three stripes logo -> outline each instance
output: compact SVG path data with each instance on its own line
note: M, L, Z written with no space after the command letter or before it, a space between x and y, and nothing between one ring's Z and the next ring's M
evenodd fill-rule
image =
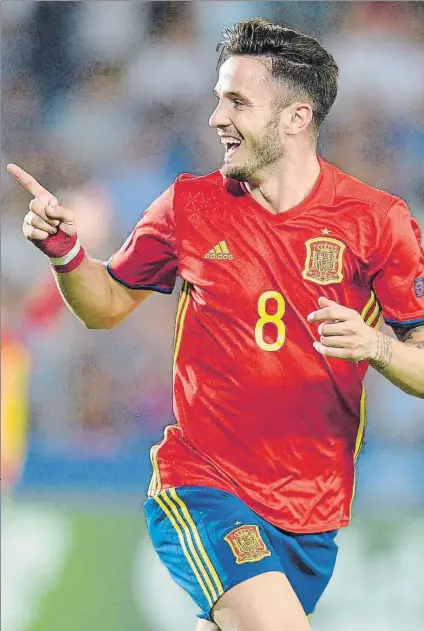
M209 250L205 256L206 259L219 260L233 260L233 256L229 250L225 240L220 242L210 250Z
M153 498L168 518L174 530L191 571L202 591L210 609L225 592L217 570L208 554L197 526L186 504L178 494L174 487L161 493Z

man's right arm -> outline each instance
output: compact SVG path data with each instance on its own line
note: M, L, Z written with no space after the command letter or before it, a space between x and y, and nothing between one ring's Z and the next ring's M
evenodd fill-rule
M113 279L106 268L104 262L87 256L77 238L75 219L72 211L61 206L56 198L30 175L16 165L10 164L7 171L35 197L29 204L29 211L25 216L23 224L23 235L50 259L62 296L72 312L90 329L112 328L123 320L144 300L150 295L151 291L142 289L130 289Z
M64 299L70 309L84 324L88 329L104 329L113 328L121 322L140 304L153 292L146 290L133 290L122 285L113 279L106 269L104 262L90 257L86 255L80 265L75 269L67 273L55 273L57 282Z

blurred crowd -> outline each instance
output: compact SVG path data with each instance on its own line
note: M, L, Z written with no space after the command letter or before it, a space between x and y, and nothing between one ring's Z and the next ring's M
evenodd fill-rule
M5 1L2 9L2 355L8 360L3 381L5 418L13 419L12 437L6 446L10 480L17 476L28 425L31 445L45 453L61 453L72 458L121 455L142 437L147 443L159 437L161 428L171 420L171 353L176 296L155 296L115 331L87 331L62 305L45 259L21 237L21 223L30 198L3 170L9 160L21 165L76 212L82 242L92 255L105 259L121 245L147 205L167 187L179 172L205 173L221 166L221 147L206 123L214 105L212 91L216 74L216 46L223 28L242 18L259 15L299 29L319 38L340 65L340 93L319 140L321 153L328 160L366 182L402 197L424 227L424 4L419 2L47 2ZM365 466L372 468L369 501L424 503L424 491L417 482L424 473L424 401L406 396L383 379L369 373L369 414ZM383 478L391 473L390 486Z

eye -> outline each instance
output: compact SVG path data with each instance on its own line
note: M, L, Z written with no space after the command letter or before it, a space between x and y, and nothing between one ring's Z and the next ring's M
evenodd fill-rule
M244 102L238 99L234 99L233 102L234 106L236 109L240 109L244 106Z

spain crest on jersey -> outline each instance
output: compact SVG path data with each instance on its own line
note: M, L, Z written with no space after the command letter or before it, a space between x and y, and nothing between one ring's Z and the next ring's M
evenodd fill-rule
M305 242L306 250L306 256L305 267L302 273L303 278L312 282L323 285L334 283L340 283L343 279L342 267L343 263L343 255L345 248L345 244L336 239L328 237L316 237Z
M243 525L231 531L224 539L229 545L235 557L237 565L250 562L255 562L272 555L262 538L257 525Z

